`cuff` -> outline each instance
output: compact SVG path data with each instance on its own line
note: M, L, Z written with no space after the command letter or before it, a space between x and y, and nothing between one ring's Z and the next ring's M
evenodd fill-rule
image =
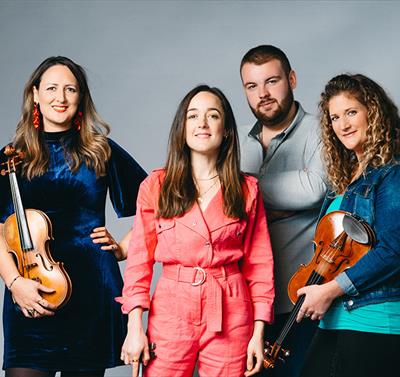
M261 320L265 322L270 324L273 322L274 318L273 305L271 304L260 302L255 302L257 303L253 303L253 308L254 320Z
M347 272L341 272L335 279L338 284L340 287L345 293L346 294L350 296L357 296L359 293L354 285L346 273Z
M121 297L117 297L116 296L115 301L122 304L121 311L122 309L122 313L127 314L131 311L136 307L142 307L144 311L148 310L150 306L150 299L148 298L142 297L129 297L123 296Z

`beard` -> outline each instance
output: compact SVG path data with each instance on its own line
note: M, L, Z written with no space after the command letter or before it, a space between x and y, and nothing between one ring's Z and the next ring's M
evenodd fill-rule
M290 88L286 96L281 102L277 102L278 108L270 114L268 116L263 110L259 109L265 100L261 100L257 105L257 108L250 107L254 115L261 124L267 126L274 126L281 123L288 115L290 111L292 105L294 101L293 91ZM267 99L268 102L271 99Z

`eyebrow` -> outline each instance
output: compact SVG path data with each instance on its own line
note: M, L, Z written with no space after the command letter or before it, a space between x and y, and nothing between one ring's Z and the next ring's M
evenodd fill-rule
M58 83L46 82L45 81L44 85L52 85L56 86L60 85ZM70 83L71 84L67 84L64 86L72 86L76 87L80 86L78 84L74 84Z
M214 110L218 112L218 113L222 113L221 112L219 109L215 108L208 108L207 111L211 111ZM196 108L189 108L187 111L187 112L192 111L199 110Z
M270 76L265 79L264 82L268 81L272 79L280 79L283 77L280 75L272 75L274 76ZM246 86L250 84L255 84L257 83L253 81L249 81L244 83L244 86Z

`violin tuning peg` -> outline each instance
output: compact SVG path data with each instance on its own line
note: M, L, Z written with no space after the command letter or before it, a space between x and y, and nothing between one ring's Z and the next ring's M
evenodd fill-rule
M281 351L283 355L283 356L288 357L290 356L290 350L282 349L281 350Z

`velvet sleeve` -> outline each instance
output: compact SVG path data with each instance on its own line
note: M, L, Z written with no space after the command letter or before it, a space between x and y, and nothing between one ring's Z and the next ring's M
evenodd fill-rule
M111 201L115 211L119 217L126 217L135 215L136 211L136 201L140 185L147 175L146 173L130 154L128 154L125 150L112 140L108 139L109 144L111 148L111 156L108 162L107 173L109 184L109 193Z

